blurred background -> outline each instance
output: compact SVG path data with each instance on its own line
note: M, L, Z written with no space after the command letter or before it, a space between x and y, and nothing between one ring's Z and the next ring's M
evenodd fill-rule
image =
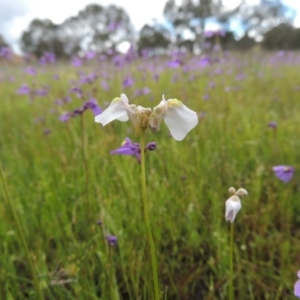
M30 54L40 57L44 52L53 52L57 58L68 58L89 51L103 53L108 51L125 52L131 47L138 49L139 53L146 49L151 49L150 55L163 54L174 47L196 54L202 53L210 48L210 40L216 38L210 31L219 31L220 42L224 50L242 50L258 47L269 50L289 50L300 49L300 1L288 0L173 0L166 1L156 0L149 2L129 0L125 1L91 1L87 0L63 1L53 0L48 2L32 0L0 0L0 47L9 46L17 55Z

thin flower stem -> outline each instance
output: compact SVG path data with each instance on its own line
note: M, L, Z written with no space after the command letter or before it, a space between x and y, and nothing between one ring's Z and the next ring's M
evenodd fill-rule
M144 219L146 230L147 237L150 249L151 261L153 281L154 291L154 298L155 300L159 300L159 288L158 279L157 266L155 248L149 218L149 212L147 196L146 185L145 159L145 152L144 150L146 145L145 140L145 130L143 130L141 134L141 139L140 143L141 151L141 175L142 195L143 203Z
M111 246L108 246L109 261L110 267L109 265L110 273L110 283L111 295L112 299L117 300L119 299L117 285L115 275L113 262L112 251Z
M81 115L81 134L82 152L83 160L85 175L86 193L86 201L89 217L90 219L91 217L91 210L89 196L89 173L87 160L86 155L86 148L85 137L84 126L84 122L83 115Z
M43 300L43 296L41 291L40 288L38 279L30 254L26 240L24 234L22 227L19 221L18 216L14 207L14 205L9 195L8 190L4 176L2 166L0 162L0 172L1 180L3 185L6 198L7 201L9 205L15 222L23 248L24 248L32 275L37 295L37 299L42 300Z
M230 255L229 253L230 261L230 274L229 291L229 300L233 300L234 299L233 284L233 276L234 278L233 269L233 244L234 228L234 224L233 221L230 225Z

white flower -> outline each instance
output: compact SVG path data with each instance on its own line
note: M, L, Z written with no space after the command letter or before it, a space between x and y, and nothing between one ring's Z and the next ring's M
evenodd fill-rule
M248 193L245 189L241 188L237 191L232 187L229 190L230 193L233 194L226 202L225 205L226 210L225 211L225 217L226 221L231 221L229 222L233 223L235 219L237 214L240 210L242 206L241 207L241 202L239 196L243 196L248 195Z
M174 139L179 141L183 140L187 133L197 125L198 121L198 117L196 113L176 99L169 99L167 102L164 97L160 104L153 109L153 111L149 108L145 108L141 106L137 106L129 103L128 99L125 94L121 94L121 98L116 98L111 102L110 106L99 115L95 117L95 122L100 123L104 126L114 120L118 120L124 122L129 120L132 122L137 133L142 129L144 130L148 127L154 132L159 130L161 121L164 120Z
M189 131L195 127L198 123L198 118L197 113L193 111L186 106L180 101L176 99L170 99L166 101L163 94L163 98L159 105L154 108L149 121L149 128L153 131L159 130L159 126L162 119L163 119L170 131L172 135L175 140L179 141L183 140Z
M129 106L129 102L127 97L124 93L123 95L122 93L121 98L117 98L113 99L113 100L107 109L105 110L100 114L95 117L95 122L100 123L104 126L111 122L111 121L118 120L123 122L128 121L129 117L128 116L127 110L130 109Z

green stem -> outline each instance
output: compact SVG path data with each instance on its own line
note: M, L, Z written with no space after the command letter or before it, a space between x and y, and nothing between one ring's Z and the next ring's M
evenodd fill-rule
M233 269L233 251L234 253L233 245L234 227L234 223L232 222L230 226L230 255L229 253L230 261L230 274L229 291L229 300L233 300L234 299L233 284L233 276L234 278Z
M110 267L109 265L110 273L110 283L111 295L112 299L117 300L119 299L118 293L116 280L115 275L113 262L112 251L110 244L108 247L109 261Z
M89 173L87 160L86 155L86 148L85 137L84 126L84 122L83 115L81 115L81 134L82 152L83 160L85 175L86 194L86 202L88 211L88 215L90 219L91 217L91 212L89 196Z
M30 254L24 234L22 227L19 221L18 216L14 207L14 205L9 195L8 190L4 176L2 166L0 162L0 172L1 180L3 185L6 198L7 201L9 205L15 222L23 248L24 248L32 275L34 282L35 287L36 289L37 297L39 300L43 300L43 297L40 288L38 279Z
M150 249L151 259L152 272L154 291L154 298L155 300L159 300L159 289L158 278L155 248L149 218L149 212L147 196L146 187L146 183L145 160L145 145L146 147L145 138L145 130L142 130L141 137L140 145L141 149L141 177L142 193L143 205L144 219L146 230L147 237Z

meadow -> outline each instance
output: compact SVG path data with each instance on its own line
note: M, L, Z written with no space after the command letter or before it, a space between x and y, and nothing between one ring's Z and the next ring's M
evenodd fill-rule
M130 122L113 122L104 127L94 121L93 110L81 110L86 101L94 98L103 110L114 99L124 92L131 102L152 108L160 103L163 93L167 99L176 98L198 113L199 123L180 143L171 137L168 129L163 123L158 133L147 132L146 142L157 142L155 151L146 151L146 174L150 219L156 251L161 298L188 300L228 299L230 223L224 220L225 202L230 196L228 188L245 188L249 195L242 198L242 208L235 219L234 250L234 299L244 300L265 299L295 299L293 287L300 267L300 187L299 183L300 153L300 53L285 52L271 53L254 51L245 53L224 53L222 57L201 58L182 55L178 58L136 58L121 56L114 59L90 57L77 63L61 62L46 63L30 62L17 65L2 59L0 77L0 159L9 197L5 192L2 180L0 186L0 299L38 299L31 267L35 270L38 283L43 299L135 299L150 299L151 281L149 247L147 242L141 202L140 165L135 157L109 153L119 147L126 137L138 143ZM288 183L281 181L271 169L279 164L295 167L295 174ZM116 244L106 238L111 235L117 238ZM25 241L29 249L26 257Z

